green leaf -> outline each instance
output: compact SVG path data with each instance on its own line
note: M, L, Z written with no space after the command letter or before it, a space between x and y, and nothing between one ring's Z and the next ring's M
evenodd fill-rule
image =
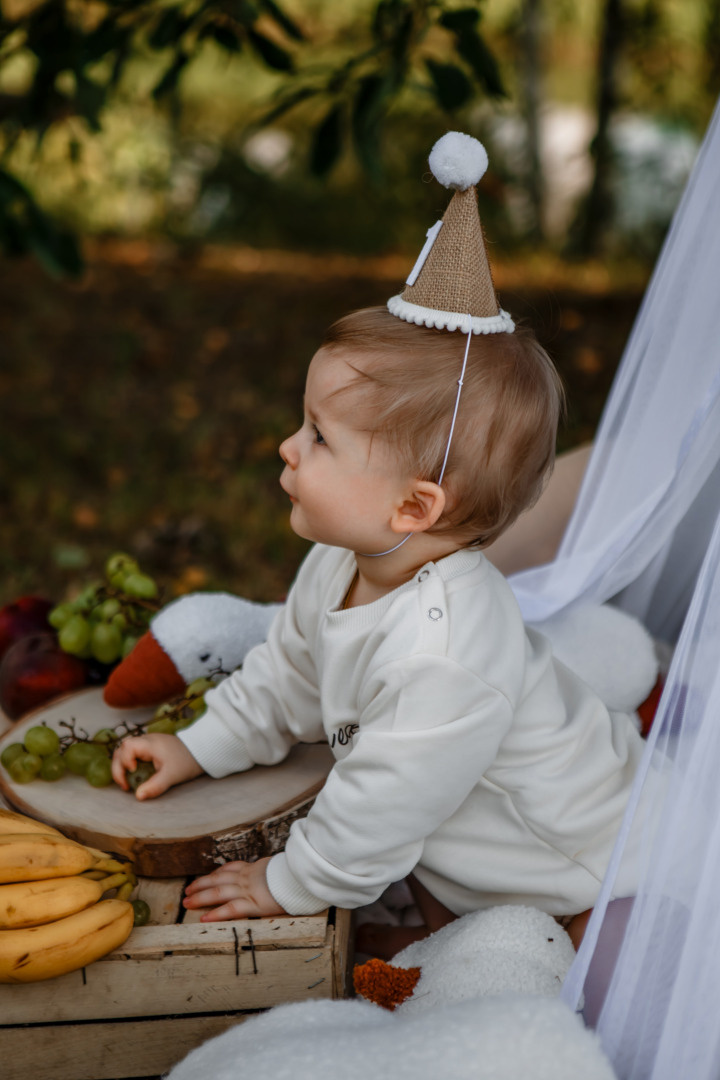
M242 25L247 28L252 28L259 16L259 12L257 6L249 0L231 0L227 7L231 15Z
M371 74L360 80L353 107L352 126L354 143L359 160L369 175L377 180L381 175L380 133L382 121L388 108L389 90L387 80L376 74Z
M121 78L126 64L130 58L131 52L131 35L129 31L123 42L119 46L113 63L108 83L108 89L116 89L119 84Z
M253 29L249 29L247 33L250 42L258 54L268 66L276 70L288 72L293 71L293 61L289 53L264 36Z
M97 132L101 130L99 115L106 102L106 88L97 84L80 72L76 72L76 82L75 105L78 111L85 119L92 131Z
M78 276L83 268L83 261L75 238L67 231L55 225L34 202L30 193L15 177L0 168L0 242L7 255L19 256L32 252L51 273L60 276Z
M129 9L148 6L148 0L106 0L106 5L122 14L123 14Z
M9 173L0 168L0 205L9 203L19 198L23 200L30 200L29 193L22 183Z
M379 0L374 13L371 26L372 33L375 40L381 43L392 43L395 39L400 28L407 22L408 15L412 21L412 13L406 0Z
M370 74L359 81L354 110L354 124L357 129L374 127L383 110L383 103L386 96L386 80L378 74Z
M90 564L91 559L87 550L79 544L69 543L58 543L52 550L52 557L55 564L61 568L73 570L84 569Z
M27 24L25 44L38 58L41 67L56 73L68 67L73 67L78 43L78 37L67 21L63 7L56 1L39 6L32 14Z
M336 104L328 113L316 130L313 142L310 161L311 171L317 176L324 176L328 174L339 158L342 148L342 105Z
M209 23L203 28L202 37L212 37L219 46L229 52L238 53L241 49L241 43L235 31L227 25L215 23Z
M481 37L475 32L465 31L457 35L457 48L460 55L471 67L476 77L489 95L497 97L505 97L506 93L502 80L497 62Z
M457 34L461 34L474 31L480 16L479 10L475 8L467 8L443 13L439 20L440 24L447 29Z
M130 31L126 28L119 27L113 17L108 16L90 33L83 39L79 66L83 67L87 64L98 61L108 54L122 48L126 44Z
M427 58L426 65L432 78L436 97L441 107L447 111L452 111L467 103L471 99L473 91L471 82L462 70L453 64L441 64Z
M85 267L75 236L66 231L58 229L50 223L48 219L44 219L44 226L31 229L28 240L28 248L51 274L60 277L79 277Z
M174 92L176 90L179 79L182 72L189 61L189 56L183 52L179 52L175 57L172 63L158 82L152 91L152 96L154 100L158 101Z
M289 93L284 94L280 100L266 113L257 121L257 126L262 127L272 123L296 106L311 97L315 96L320 92L318 88L305 87L301 87Z
M149 47L159 51L177 44L193 21L194 17L183 17L177 8L170 8L165 11L148 38Z
M260 0L260 5L283 30L292 39L299 42L305 40L303 33L297 25L279 6L274 0Z

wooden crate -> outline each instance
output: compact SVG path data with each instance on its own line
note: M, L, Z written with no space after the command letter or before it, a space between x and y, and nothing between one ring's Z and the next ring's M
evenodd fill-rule
M109 1080L160 1075L205 1040L246 1019L248 1014L280 1003L346 996L351 960L351 913L336 908L313 916L289 916L208 924L198 922L198 914L181 910L180 900L185 879L141 879L137 894L150 904L154 923L135 929L120 949L80 971L35 984L0 985L0 1040L3 1080Z

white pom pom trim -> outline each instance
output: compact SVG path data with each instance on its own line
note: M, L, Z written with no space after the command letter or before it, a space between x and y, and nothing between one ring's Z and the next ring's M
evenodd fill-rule
M387 307L391 314L407 322L438 329L445 329L449 331L459 330L466 334L470 328L473 334L512 333L516 327L512 318L503 308L496 316L482 317L470 317L470 323L468 327L468 314L441 311L414 304L403 299L399 294L387 300Z
M431 171L437 180L446 187L463 191L477 184L488 168L488 156L483 144L473 137L461 132L448 132L436 142L431 151L428 160Z

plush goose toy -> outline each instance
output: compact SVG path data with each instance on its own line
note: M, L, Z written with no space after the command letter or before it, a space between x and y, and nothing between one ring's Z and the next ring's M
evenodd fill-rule
M461 917L429 936L406 947L388 963L375 958L355 967L354 982L356 993L392 1011L400 1007L407 1014L425 1011L441 1004L482 996L493 996L510 993L534 994L556 997L576 953L569 936L553 917L538 909L520 905L507 905L480 910Z
M249 650L266 639L269 627L282 605L255 603L227 593L195 593L178 599L164 608L152 619L149 631L141 637L130 654L111 674L104 692L105 701L115 708L131 708L162 703L181 693L187 684L202 676L221 679L241 666Z
M392 962L418 965L422 971L412 996L392 1012L364 1000L312 1000L280 1006L253 1017L196 1049L170 1072L168 1080L228 1080L256 1076L269 1080L363 1080L374 1077L410 1080L573 1080L614 1080L614 1073L594 1033L557 997L562 979L575 953L568 937L554 919L541 911L521 906L495 908L465 916L430 937L409 947Z

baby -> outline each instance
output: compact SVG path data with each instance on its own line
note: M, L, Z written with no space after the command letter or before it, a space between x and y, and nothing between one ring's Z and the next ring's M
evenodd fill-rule
M314 543L265 642L248 654L243 667L207 695L207 713L177 736L158 734L127 738L116 751L112 773L122 788L138 760L152 760L157 772L138 789L137 798L150 798L204 772L214 777L282 761L295 741L328 741L336 761L308 816L294 823L284 852L252 863L229 863L190 885L185 906L210 908L205 920L264 915L313 913L333 904L352 909L373 902L389 884L411 874L429 927L473 910L500 904L529 904L566 920L594 905L643 745L628 715L609 712L589 687L553 658L546 639L525 627L510 587L481 551L537 499L552 465L562 392L555 369L527 330L467 335L414 325L379 307L353 313L332 326L308 370L302 427L279 447L285 465L280 482L290 500L292 529ZM457 388L466 344L466 369Z

